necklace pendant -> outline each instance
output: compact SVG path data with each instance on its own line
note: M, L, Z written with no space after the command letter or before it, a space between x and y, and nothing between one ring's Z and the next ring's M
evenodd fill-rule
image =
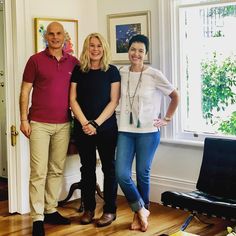
M132 112L130 112L129 123L129 124L133 124L133 117Z
M139 128L141 127L141 123L139 119L138 118L137 125L136 127Z

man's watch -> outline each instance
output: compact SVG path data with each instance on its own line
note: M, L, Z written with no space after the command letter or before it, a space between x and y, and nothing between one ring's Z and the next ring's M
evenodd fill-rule
M171 118L166 116L165 118L164 116L164 120L168 122L171 121Z

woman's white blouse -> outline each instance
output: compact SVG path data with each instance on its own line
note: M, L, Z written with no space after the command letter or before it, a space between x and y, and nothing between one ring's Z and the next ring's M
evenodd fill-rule
M119 131L132 132L140 133L153 132L157 131L157 129L154 125L154 119L158 118L160 113L161 101L163 95L168 96L175 89L171 83L167 79L162 72L156 69L149 67L142 72L141 82L134 98L132 109L133 119L133 124L130 124L130 105L129 96L133 97L141 72L129 72L129 66L125 66L120 69L121 79L121 97L120 104ZM129 84L130 92L127 91L128 77L129 77ZM140 122L140 126L141 127L137 128L138 117Z

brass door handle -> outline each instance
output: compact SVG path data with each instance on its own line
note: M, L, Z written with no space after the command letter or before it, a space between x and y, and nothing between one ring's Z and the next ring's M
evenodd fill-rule
M16 129L16 128L13 124L11 127L11 145L14 146L16 145L16 137L19 133Z

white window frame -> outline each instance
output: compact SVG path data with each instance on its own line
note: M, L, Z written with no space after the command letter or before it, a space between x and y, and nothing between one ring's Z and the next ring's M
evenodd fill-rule
M180 73L180 64L178 56L180 52L179 43L179 8L189 6L203 6L216 4L229 3L235 3L235 1L227 0L217 0L219 1L206 0L204 1L192 0L184 1L188 4L178 4L181 2L178 0L159 0L159 30L160 42L159 46L160 58L160 68L167 76L167 78L170 78L170 82L175 85L179 92L179 95L181 92ZM181 122L182 122L181 113L180 107L176 112L173 120L171 124L166 127L162 129L162 142L181 143L193 145L197 145L202 144L205 138L208 137L227 138L236 139L236 136L230 137L218 135L213 134L209 133L186 132L182 131ZM168 98L164 99L163 103L162 116L166 113L168 105Z

